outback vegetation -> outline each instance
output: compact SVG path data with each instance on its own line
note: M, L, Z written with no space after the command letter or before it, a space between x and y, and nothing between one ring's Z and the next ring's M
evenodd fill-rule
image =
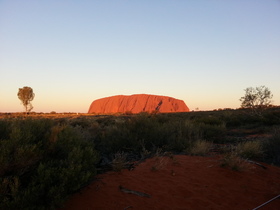
M258 163L254 161L261 161L280 166L280 108L271 106L272 95L268 88L263 86L255 88L246 88L245 96L240 99L242 110L223 110L207 112L192 112L161 114L156 112L149 114L144 112L136 115L129 113L114 115L85 115L57 114L53 112L48 115L44 114L31 113L27 115L15 114L2 114L0 121L0 209L53 209L59 207L68 196L90 183L94 178L96 174L109 170L120 171L125 168L133 168L135 163L155 156L157 161L151 169L155 171L165 166L163 156L168 156L172 158L174 154L183 154L204 156L209 155L221 155L221 167L227 167L233 170L242 170L245 162ZM33 107L31 103L35 95L30 87L19 88L18 96L25 108L26 113L30 112Z
M247 108L251 109L252 113L257 114L261 114L264 109L272 105L272 101L271 100L273 96L273 95L269 89L270 88L268 88L264 86L260 86L255 88L250 87L245 89L245 96L241 97L240 100L242 102L241 105L242 108Z
M34 98L35 97L35 93L33 93L33 89L30 87L24 86L26 87L20 88L19 87L18 95L17 93L18 97L23 105L25 109L26 114L30 112L33 108L32 104L31 103L31 102Z
M69 195L79 190L93 180L96 174L109 170L119 171L125 168L131 168L136 163L150 157L158 157L158 162L153 169L157 170L165 165L161 160L162 155L173 157L174 154L203 155L219 155L221 159L221 166L236 170L242 170L243 161L265 162L276 165L280 165L280 107L272 107L263 111L262 115L253 115L247 109L163 114L152 114L142 113L135 115L130 114L110 115L48 115L32 113L30 115L2 114L0 121L0 209L51 209L58 208Z

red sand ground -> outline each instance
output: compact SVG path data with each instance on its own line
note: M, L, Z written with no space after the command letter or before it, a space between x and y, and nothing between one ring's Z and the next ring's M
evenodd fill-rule
M120 172L110 172L97 176L97 180L92 183L80 192L72 196L65 204L64 209L70 210L85 209L111 210L116 209L156 209L216 209L226 210L252 209L280 194L280 168L268 165L266 170L252 163L247 163L242 171L234 171L228 168L224 168L220 167L220 161L221 157L202 157L186 156L180 155L173 158L165 157L153 158L141 163L132 171L125 169ZM261 208L261 210L273 210L280 209L280 199L277 199L269 204ZM120 185L128 189L145 193L150 195L150 198L123 192L119 189Z

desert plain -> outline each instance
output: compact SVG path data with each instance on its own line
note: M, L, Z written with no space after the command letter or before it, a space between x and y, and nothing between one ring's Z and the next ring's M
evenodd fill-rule
M55 204L56 208L61 210L96 209L185 209L250 209L273 210L280 209L280 198L275 199L263 206L262 205L280 194L280 168L277 161L278 153L271 156L263 151L260 156L249 157L231 155L240 144L251 142L259 142L264 145L273 138L277 145L279 137L277 133L279 124L279 108L267 112L264 117L260 118L244 115L244 110L226 110L206 112L196 112L167 114L153 113L103 115L72 113L55 114L33 113L26 115L19 113L15 114L1 113L1 119L12 120L37 119L39 123L41 119L54 120L59 128L58 132L62 132L66 125L84 135L84 131L88 129L95 138L95 146L100 155L100 161L93 166L97 168L97 174L91 178L90 182L83 183L78 189L71 193L60 203ZM153 150L153 144L149 145L149 140L171 138L169 131L185 132L187 130L195 131L193 124L212 133L203 133L209 147L205 152L197 153L184 149L180 151L164 145ZM141 136L146 139L140 141L141 146L144 141L146 147L141 149L139 158L135 158L127 145L132 143L123 137L125 130L127 137L137 139ZM126 163L119 168L113 168L114 156L113 151L119 154L129 154L124 161ZM121 141L113 147L109 147L117 136L127 143ZM114 148L120 144L125 144L120 147L124 152L118 153L121 149ZM172 127L173 123L187 127L178 128L178 126ZM178 143L174 148L180 147L182 142ZM274 145L271 151L278 151ZM161 136L159 130L163 132L168 131ZM102 140L109 144L104 146ZM94 137L85 135L89 139ZM163 131L160 126L165 126ZM142 155L145 151L148 155ZM106 164L100 164L106 160ZM184 137L188 138L186 132Z

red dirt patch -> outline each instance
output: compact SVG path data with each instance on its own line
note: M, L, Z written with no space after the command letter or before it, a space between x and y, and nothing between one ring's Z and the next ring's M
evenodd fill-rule
M131 171L125 169L120 172L110 172L97 176L97 180L93 182L87 187L80 192L72 196L65 204L64 209L70 210L83 209L189 209L233 209L252 209L280 194L280 168L264 164L268 169L264 169L249 162L244 171L234 171L228 168L221 168L220 165L219 157L201 157L187 156L179 155L172 158L166 157L153 158L145 161ZM123 192L119 189L120 186L134 191L138 191L150 195L151 198ZM260 209L279 209L280 203L280 199L277 199Z

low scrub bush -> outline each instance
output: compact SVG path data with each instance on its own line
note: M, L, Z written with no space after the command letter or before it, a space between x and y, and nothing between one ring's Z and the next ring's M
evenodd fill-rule
M0 140L9 138L10 130L11 128L10 123L11 125L11 120L5 119L0 119Z
M195 120L195 122L199 124L201 123L209 125L220 125L224 124L224 121L218 117L209 115L207 116L201 117Z
M264 144L264 148L266 156L266 157L269 161L270 162L279 166L280 166L280 127L276 127L271 137L268 138Z
M237 127L246 125L251 124L255 124L259 121L259 117L251 115L250 111L248 110L235 110L237 111L230 112L226 112L223 114L223 118L228 127Z
M201 124L197 125L199 126L203 136L203 138L209 141L213 141L215 143L224 143L225 136L226 132L226 125L224 123L219 125L215 125L201 123Z
M274 109L272 108L271 110L267 110L267 111L263 113L263 118L262 120L264 125L270 125L268 126L275 125L279 125L280 123L280 110L278 109Z
M149 115L143 112L142 114L134 116L123 121L102 127L99 134L95 140L96 144L96 148L106 155L114 154L118 152L132 152L139 156L143 155L143 147L147 151L154 151L158 148L166 148L166 150L171 150L181 152L189 147L191 141L194 141L201 138L200 128L188 120L183 120L179 119L171 120L169 118L159 117L156 115Z
M181 152L186 150L191 146L192 142L196 141L202 137L201 132L199 127L195 125L192 121L188 120L182 121L183 120L179 120L174 122L170 122L166 124L166 128L164 128L165 132L163 132L163 138L167 136L166 146L167 150L169 150L177 152Z
M225 154L220 161L220 165L221 167L230 168L231 170L238 171L243 171L247 169L248 168L248 164L245 160L240 157L234 152L230 152L226 154Z
M236 151L237 155L243 158L248 159L254 159L262 157L263 153L263 150L262 145L260 141L246 141L248 142L243 142L238 144L236 148Z
M83 138L79 128L68 125L60 125L49 119L30 119L15 119L8 123L4 131L5 135L0 137L0 197L0 209L53 209L63 201L71 193L79 189L90 181L96 173L95 166L98 160L98 154L94 147L93 142ZM10 131L8 136L7 131Z

